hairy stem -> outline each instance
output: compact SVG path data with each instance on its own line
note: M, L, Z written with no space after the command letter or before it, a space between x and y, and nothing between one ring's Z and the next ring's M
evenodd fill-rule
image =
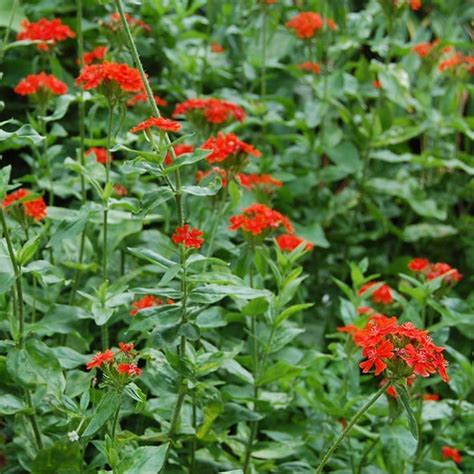
M341 433L335 440L325 454L322 459L319 465L315 471L315 474L319 474L323 472L323 469L335 451L357 422L368 410L385 392L391 383L392 382L388 381L356 412L356 413Z

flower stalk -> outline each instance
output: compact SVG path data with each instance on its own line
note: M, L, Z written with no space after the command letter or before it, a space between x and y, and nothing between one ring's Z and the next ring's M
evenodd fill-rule
M325 466L335 451L351 430L352 428L359 420L369 409L385 392L392 382L387 380L382 386L356 413L344 429L332 444L323 457L318 467L314 472L316 474L321 474Z

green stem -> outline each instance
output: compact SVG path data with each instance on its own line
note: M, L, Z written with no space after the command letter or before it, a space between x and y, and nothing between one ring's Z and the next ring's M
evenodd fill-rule
M1 43L0 56L0 63L2 62L5 51L6 46L9 39L9 37L16 12L19 5L19 0L14 0L11 11L8 23L5 32L2 44Z
M261 60L261 86L260 95L262 100L266 95L266 56L267 34L267 10L264 5L262 13L263 17L262 28L262 37Z
M80 88L78 109L79 113L79 133L80 137L79 148L79 162L83 167L85 164L85 109L83 88ZM82 17L83 13L82 4L82 0L76 0L76 9L77 15L76 19L77 41L79 64L81 70L83 66L84 44L82 26ZM82 203L84 204L86 200L86 189L84 176L81 173L81 191Z
M115 440L116 432L118 424L119 416L121 405L121 400L115 412L112 424L111 437L113 441Z
M252 366L254 379L253 410L256 411L259 395L259 388L258 384L259 374L259 368L257 330L256 316L251 315L251 330L250 337L252 341L251 346ZM251 455L253 450L253 446L258 432L258 421L254 421L250 423L250 431L246 447L243 466L243 470L244 474L249 473ZM250 285L253 289L253 269L249 269Z
M209 259L212 255L213 246L217 231L220 221L225 210L226 205L226 201L225 196L226 198L225 190L220 190L222 191L222 195L219 201L218 207L218 211L211 230L211 233L208 240L209 241L206 256ZM207 264L206 264L204 272L207 268Z
M348 434L352 428L357 422L368 410L385 392L391 383L391 381L387 381L356 413L341 433L336 439L331 446L327 451L324 456L314 474L321 474L323 471L323 469L329 460L340 444Z

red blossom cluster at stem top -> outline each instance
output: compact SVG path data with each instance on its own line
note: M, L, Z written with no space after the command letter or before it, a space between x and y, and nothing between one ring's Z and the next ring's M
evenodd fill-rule
M217 137L211 137L199 148L206 150L211 150L211 152L206 158L207 162L212 163L222 162L231 157L233 157L239 154L249 154L257 157L261 156L261 153L251 145L239 139L235 134L231 133L226 134L219 132Z
M199 99L189 99L177 105L173 113L174 117L188 114L194 112L199 111L208 123L215 124L220 124L235 120L242 122L245 117L245 112L241 107L231 102L214 98L203 98Z
M31 217L36 221L44 220L47 215L47 206L42 197L38 198L24 201L22 203L25 215ZM18 201L26 197L31 194L30 191L20 188L6 196L2 204L3 207L6 208Z
M458 283L462 278L462 274L457 269L452 267L448 264L443 262L431 263L428 259L420 258L413 258L408 264L408 268L412 271L424 277L428 280L432 280L441 277L444 282L449 283Z
M187 248L192 248L199 249L204 242L203 236L203 232L193 227L192 230L188 224L184 224L183 226L177 227L175 232L172 236L172 240L176 245L183 244Z
M47 74L44 72L39 72L41 73L28 75L20 81L14 89L14 92L20 95L34 95L42 92L51 93L55 95L61 95L66 93L68 89L66 84L58 79L53 75Z
M132 302L132 310L130 310L130 316L136 316L140 310L157 306L161 306L165 303L163 299L152 295L146 295L136 301ZM174 300L168 299L166 304L174 304Z
M444 348L439 347L434 344L427 331L418 329L410 321L399 325L396 317L389 317L379 314L373 314L363 328L359 328L353 325L339 327L337 331L350 333L356 345L362 348L362 354L367 360L359 363L365 374L373 368L375 369L375 375L381 374L384 370L389 369L392 377L407 377L417 376L426 377L437 372L445 382L450 381L446 371L447 363L443 355Z
M20 32L17 35L17 40L42 41L36 45L38 50L47 51L56 45L56 43L75 37L75 33L59 19L55 19L49 20L45 18L41 18L38 22L31 22L27 20L22 20Z

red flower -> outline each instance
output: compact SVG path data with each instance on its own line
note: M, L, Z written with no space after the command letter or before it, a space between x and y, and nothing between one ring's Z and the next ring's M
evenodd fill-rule
M155 306L160 306L164 304L164 301L161 299L152 295L145 295L140 299L136 301L132 302L133 309L129 312L131 316L135 316L140 310L148 308Z
M141 370L136 364L122 363L121 363L117 365L117 370L119 373L126 374L130 376L140 376L142 371Z
M23 201L22 203L25 215L34 218L35 221L39 221L44 219L47 215L47 206L42 197L38 198L27 201ZM31 195L30 191L21 188L6 196L2 204L3 207L5 208L9 206L15 202L27 197L30 193Z
M96 61L101 62L104 58L107 50L107 46L99 46L90 52L86 52L83 56L83 64L87 65L92 63Z
M288 233L293 233L293 227L292 225L287 217L263 204L256 203L243 210L242 214L232 216L229 220L231 224L229 227L230 230L236 230L240 229L253 235L259 235L266 231L275 230L281 225L286 229Z
M37 44L37 50L46 51L55 46L57 42L63 41L69 38L74 38L75 34L68 26L63 24L60 19L54 19L50 20L42 18L37 22L30 22L27 20L23 20L21 24L21 29L17 36L17 40L23 40L40 41L42 42Z
M357 308L357 313L360 315L365 314L369 314L374 312L375 311L371 308L366 306L361 306Z
M284 251L291 251L298 247L300 244L305 243L304 250L312 250L314 246L312 243L308 242L301 238L291 234L283 234L276 237L277 244L280 249Z
M447 70L456 68L458 66L463 64L464 58L463 54L458 52L457 52L452 55L452 56L445 60L441 62L438 66L439 72L443 72Z
M115 194L121 197L129 195L128 194L128 190L126 187L119 183L115 183L113 186Z
M264 174L260 175L256 174L249 174L239 173L237 176L238 181L243 187L248 189L261 188L265 192L271 192L271 187L279 187L284 186L282 182L274 178L269 174Z
M160 117L150 117L150 118L140 123L134 127L130 131L133 133L137 133L138 131L142 131L150 128L155 127L163 131L170 132L178 132L181 127L180 123L173 120Z
M323 20L319 14L314 12L301 12L291 19L290 21L286 22L286 26L291 29L293 29L297 37L304 39L310 38L312 37L323 28Z
M314 62L307 61L298 65L298 68L303 71L315 74L319 74L320 72L320 67L318 63Z
M172 241L177 245L182 243L185 247L199 249L202 245L204 243L204 239L202 238L203 232L195 228L190 229L188 224L185 224L181 227L177 227L175 232L172 236Z
M430 394L428 393L423 395L423 400L426 401L438 401L440 400L440 396L437 394Z
M127 13L125 13L125 18L128 24L132 28L140 28L147 32L151 32L151 27L140 19L136 19ZM112 13L110 16L110 20L105 25L113 31L117 31L121 29L122 25L121 18L119 13Z
M448 264L439 262L431 265L428 270L427 279L430 280L440 277L442 277L443 281L448 282L458 282L462 279L463 275L456 269L452 267Z
M391 359L394 355L393 351L394 347L390 341L383 341L378 345L364 348L362 354L365 358L366 356L368 360L360 363L359 366L363 369L363 373L368 373L371 368L375 365L375 376L379 375L388 366L382 359Z
M42 92L47 93L51 93L55 95L61 95L66 93L68 89L67 85L52 75L41 72L41 73L29 75L20 81L14 89L14 92L20 95L28 95L37 94Z
M410 8L414 11L415 11L419 10L422 6L422 1L420 0L409 0L410 4Z
M393 302L393 298L392 296L391 289L387 284L383 284L371 294L371 298L374 303L389 304ZM375 285L381 284L379 283L381 282L373 281L365 284L359 289L358 294L359 296L363 296L369 289Z
M220 124L229 122L235 120L242 122L245 117L245 111L239 106L231 102L214 98L203 98L201 99L189 99L177 105L173 113L173 117L191 114L196 111L200 112L200 117L204 117L207 122L211 124Z
M174 153L176 157L178 157L184 154L191 153L194 151L194 145L188 144L176 144L178 145L173 145ZM164 164L169 166L173 163L173 159L171 153L167 152L164 162Z
M430 264L428 260L423 258L413 258L408 264L408 268L414 272L421 272L425 270L429 265Z
M382 87L382 84L380 80L377 79L373 81L372 84L374 88L379 89Z
M212 169L206 171L198 170L196 173L196 181L199 182L201 181L212 174L216 174L221 176L222 182L222 186L226 188L228 181L228 175L227 171L221 168L217 167L212 167Z
M444 459L452 459L456 464L460 464L462 462L462 458L459 450L458 449L447 446L443 446L441 451Z
M100 367L105 363L109 363L113 360L115 355L113 351L112 351L108 349L106 351L102 352L98 352L91 360L91 361L86 364L86 368L89 370L96 367Z
M437 45L438 45L440 41L436 40L432 42L426 42L420 43L412 47L412 51L422 58L424 58L428 56Z
M121 352L126 353L130 353L134 348L134 343L127 343L119 342L119 348Z
M211 51L215 53L222 53L225 51L222 45L218 44L220 43L213 42L212 44L211 42Z
M337 30L337 25L333 19L325 19L324 22L329 28L333 31Z
M142 91L142 93L137 94L129 99L127 102L127 106L132 106L140 102L146 103L148 101L148 97L146 93ZM168 105L167 101L163 99L158 96L154 95L154 99L155 103L159 106L163 106L163 107Z
M97 163L106 164L107 162L107 150L106 148L96 147L92 147L87 150L86 149L85 155L88 156L91 154L94 154L96 158ZM114 159L113 158L111 154L110 156L110 160Z
M368 360L362 362L360 366L366 374L375 365L375 375L379 374L388 367L392 373L399 376L410 377L420 376L425 377L437 372L445 382L450 381L446 371L447 363L442 353L444 349L435 345L429 336L427 331L419 330L411 323L405 323L399 326L395 317L389 318L383 315L376 314L370 317L364 328L360 329L352 325L338 328L338 331L350 333L355 344L363 349L363 354Z
M201 147L201 149L210 150L212 151L205 159L210 163L222 162L230 158L234 158L238 155L243 154L249 154L257 157L262 156L260 152L248 143L242 141L235 135L231 133L225 134L219 132L217 137L210 137Z
M86 90L98 88L102 86L106 87L109 86L117 88L122 91L127 92L140 92L143 88L143 84L138 70L123 63L104 62L100 64L85 65L75 83Z

